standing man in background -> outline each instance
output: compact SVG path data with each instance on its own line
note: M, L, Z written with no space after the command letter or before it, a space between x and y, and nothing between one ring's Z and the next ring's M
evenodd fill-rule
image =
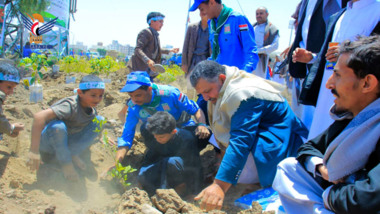
M212 45L212 54L211 59L221 64L231 66L235 66L250 73L255 70L259 59L257 53L257 49L255 41L255 37L253 28L246 17L222 4L222 0L195 0L189 11L194 11L199 8L201 15L205 15L209 19L210 33L209 39Z
M161 53L168 54L169 52L178 53L179 49L174 47L172 50L167 50L161 49L158 30L159 32L163 25L165 16L159 12L150 12L147 17L148 28L142 30L138 35L135 49L134 53L131 58L130 62L127 66L129 70L129 72L134 71L146 71L153 80L158 74L155 70L154 65L161 63Z
M314 107L310 106L305 103L299 103L298 99L303 81L307 73L316 59L317 54L319 53L323 43L326 30L326 23L331 15L339 11L342 6L344 7L347 0L308 0L310 1L303 0L300 7L300 12L298 16L298 25L295 38L288 54L289 66L289 74L293 77L292 108L296 114L309 129L313 119L314 111ZM306 57L307 53L313 56L311 59Z
M182 57L182 70L185 72L187 81L187 94L190 99L194 99L196 95L195 91L191 85L189 79L189 75L196 64L210 57L211 53L211 49L209 39L209 31L207 22L208 22L207 16L200 14L201 21L197 23L190 24L187 30L182 52L183 56Z
M267 8L263 7L259 7L256 11L256 19L257 23L253 24L255 35L255 39L258 49L259 61L254 74L265 79L267 75L266 73L268 64L269 54L278 49L279 41L279 30L272 23L268 22L268 16L269 14Z

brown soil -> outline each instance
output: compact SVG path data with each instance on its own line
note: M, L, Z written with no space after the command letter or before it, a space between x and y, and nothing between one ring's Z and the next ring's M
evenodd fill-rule
M58 164L54 163L42 164L38 173L29 170L26 164L27 155L29 150L31 126L33 118L33 114L47 108L59 99L73 95L73 89L77 87L79 81L84 74L76 73L71 75L76 76L76 84L65 84L65 76L70 74L60 73L55 77L48 75L40 82L43 86L43 103L29 103L29 92L20 84L13 95L8 97L3 107L5 115L11 123L20 122L25 123L25 130L16 138L11 138L5 134L0 144L0 213L98 213L118 213L123 200L125 189L109 177L104 179L100 176L108 166L114 162L112 153L98 142L81 156L87 165L87 170L83 172L77 169L80 178L78 182L70 182L65 180ZM126 73L123 69L118 72L110 75L112 82L107 84L104 100L97 109L99 113L107 119L106 129L110 137L114 139L121 135L123 126L116 115L124 104L129 95L119 92L125 82ZM230 189L225 200L223 210L229 213L236 213L241 210L233 206L233 201L240 196L245 187L239 185ZM138 169L145 151L144 145L139 141L137 136L134 147L128 152L128 163ZM135 179L137 171L127 179L133 184L126 189L130 190L137 186ZM177 87L181 86L186 87L185 80L182 78L172 85ZM179 209L169 208L167 213L176 213ZM190 201L189 206L197 207L197 202ZM203 152L207 155L211 152Z

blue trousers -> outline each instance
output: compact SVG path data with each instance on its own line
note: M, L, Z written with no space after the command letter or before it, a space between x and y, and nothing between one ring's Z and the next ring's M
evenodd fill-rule
M184 164L182 158L178 157L167 157L157 162L147 166L141 167L138 177L138 181L142 186L144 190L148 192L149 195L153 195L156 189L163 189L174 188L185 181L184 174Z
M54 155L60 164L64 165L72 162L72 156L81 154L82 152L96 142L95 138L99 136L101 132L95 132L97 125L96 123L90 123L84 128L79 132L72 134L68 134L66 125L63 121L59 120L55 120L48 123L43 130L41 134L40 149L39 147L40 152ZM97 116L98 121L105 119L101 116Z

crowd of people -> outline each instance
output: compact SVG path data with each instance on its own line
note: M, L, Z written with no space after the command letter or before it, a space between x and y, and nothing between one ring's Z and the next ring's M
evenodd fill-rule
M122 91L130 96L119 115L124 122L123 134L117 140L116 162L122 162L133 143L137 123L142 122L140 130L147 152L138 175L139 185L151 195L159 188L173 188L182 196L196 193L195 200L201 200L200 206L206 210L221 209L225 195L230 187L238 183L247 184L258 184L262 187L272 187L278 192L282 205L287 213L379 213L380 206L380 40L380 0L301 0L293 16L296 20L296 35L292 45L283 52L284 63L276 55L275 74L284 75L288 72L293 80L291 106L278 89L278 84L268 80L269 54L278 49L279 31L268 19L269 11L264 6L256 9L256 23L251 24L246 17L223 4L221 0L195 0L189 11L200 11L201 22L189 25L182 50L182 67L188 82L187 94L170 85L155 84L162 53L178 53L179 49L165 50L160 47L159 32L163 25L165 16L158 12L150 12L147 17L148 28L144 29L138 34L135 52L128 64L129 73ZM74 165L81 169L86 167L80 157L80 153L97 141L98 134L93 119L102 120L95 108L103 98L105 88L102 80L96 76L88 75L81 80L77 95L60 100L47 109L35 114L33 123L28 165L33 169L38 169L41 162L56 158L61 165L65 177L70 180L78 180L78 175ZM19 123L10 124L2 113L2 104L20 80L17 69L3 62L0 66L0 132L15 137L25 127ZM205 187L198 153L212 141L220 162L214 180ZM186 95L191 92L199 95L197 103Z

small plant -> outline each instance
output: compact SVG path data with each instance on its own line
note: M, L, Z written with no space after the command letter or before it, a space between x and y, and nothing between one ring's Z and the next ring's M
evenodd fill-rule
M118 160L116 164L116 165L112 170L108 172L109 174L110 175L118 181L125 187L129 186L132 184L128 182L127 183L128 178L128 174L136 171L137 170L133 168L129 165L127 166L123 166Z
M127 166L123 166L118 160L115 167L111 169L108 173L111 177L116 179L119 182L125 187L129 186L132 184L127 182L128 176L128 174L137 171L129 165ZM116 161L116 155L115 157L116 149L116 145L111 144L109 141L108 136L108 132L105 130L103 130L103 126L107 122L105 119L101 120L95 117L92 121L97 124L97 126L94 131L95 132L102 132L102 129L103 131L102 136L102 140L103 148L104 148L109 151L112 155L114 160Z
M97 124L96 128L95 128L94 132L98 132L96 133L102 132L102 136L101 140L103 147L104 148L109 151L110 151L112 155L114 160L116 159L115 155L117 147L109 142L108 133L106 130L103 130L103 125L107 123L107 121L106 119L100 120L99 121L97 117L96 116L93 120L93 122Z
M28 80L24 80L24 84L29 87L29 83L31 85L33 85L36 81L38 84L43 77L43 73L42 75L41 70L43 67L46 71L46 66L48 66L47 60L46 56L42 54L40 55L38 55L34 53L32 53L29 59L28 57L22 59L19 64L19 66L22 66L28 69L31 68L33 71L31 75L32 79L31 77L30 82Z
M58 58L55 56L50 56L47 58L47 62L48 66L52 67L52 66L58 62Z

